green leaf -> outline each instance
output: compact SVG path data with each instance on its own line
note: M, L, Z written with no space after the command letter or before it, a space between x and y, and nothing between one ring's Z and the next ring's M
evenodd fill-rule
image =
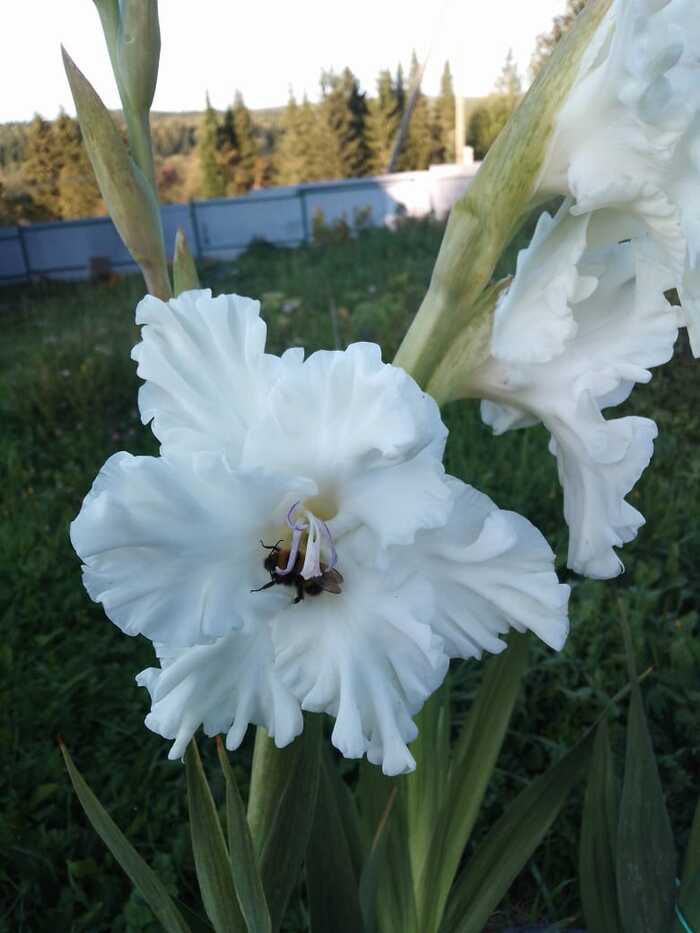
M420 878L447 790L450 759L450 701L449 682L447 677L441 688L430 697L416 718L418 736L411 746L411 751L416 761L416 770L403 779L409 834L409 848L413 877Z
M682 880L679 898L679 907L687 924L695 931L700 931L700 799L696 808L685 858ZM682 928L679 922L676 929L680 932Z
M65 746L61 743L60 748L74 789L91 824L139 892L167 933L189 933L191 932L164 886L158 877L131 845L116 825L89 787L73 762Z
M323 719L320 714L306 714L304 730L301 736L286 748L277 749L264 731L259 729L255 748L251 792L249 801L248 816L254 843L259 854L259 866L271 919L272 932L279 930L289 897L298 880L313 821L319 782L320 751Z
M334 794L336 804L342 823L355 876L358 881L362 873L365 854L361 835L360 818L353 794L348 785L343 779L339 768L329 745L325 742L322 749L322 764L325 768Z
M594 734L590 733L545 774L534 780L516 799L492 828L458 880L448 901L444 929L450 933L481 933L491 914L505 895L513 881L546 834L559 812L572 788L582 776L590 758Z
M476 699L456 745L445 798L434 825L417 892L422 932L438 929L455 876L481 807L482 801L503 743L512 712L527 665L528 637L513 633L509 638L509 649L487 663L484 676Z
M368 931L374 929L377 923L382 933L418 933L419 929L415 895L415 884L411 867L405 778L387 778L379 768L365 760L361 763L358 787L358 798L362 811L366 834L368 829L372 839L371 853L361 879L361 901Z
M376 829L360 879L359 890L360 902L366 933L377 933L377 897L380 880L381 869L386 863L386 854L389 824L399 789L394 785L384 801L384 810L379 819Z
M271 922L244 807L221 737L217 737L217 749L226 784L226 805L228 845L234 885L238 903L249 933L270 933Z
M195 740L191 739L185 755L189 817L196 872L203 904L216 933L245 933L246 927L238 905L230 862L216 808L204 773Z
M183 229L179 227L176 232L173 262L173 276L174 286L173 290L175 296L186 290L196 289L200 287L199 278L193 258L189 250Z
M630 671L631 695L628 717L626 763L621 799L617 846L617 883L620 912L625 933L664 933L671 928L674 907L676 860L674 842L636 676L629 628L623 618L623 628Z
M321 763L320 778L315 815L306 855L306 874L308 901L312 933L363 933L363 923L358 894L358 883L329 771L336 766L324 755Z
M700 875L700 798L696 807L685 857L682 879L683 884Z
M579 858L579 875L582 904L588 928L599 933L623 933L619 914L615 870L618 815L618 795L608 737L607 718L601 720L596 732L582 819Z
M679 897L679 909L687 925L685 928L678 922L675 930L687 933L687 926L693 931L700 929L700 871L683 883Z

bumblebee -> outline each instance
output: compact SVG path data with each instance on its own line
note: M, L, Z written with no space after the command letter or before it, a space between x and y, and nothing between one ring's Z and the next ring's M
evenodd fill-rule
M270 581L262 586L250 591L259 592L278 584L296 587L296 597L293 602L298 605L306 597L317 596L324 592L338 594L342 592L342 585L344 579L341 573L321 562L321 575L307 579L301 573L304 561L304 555L299 551L292 570L282 575L279 571L287 567L290 555L290 549L280 547L281 541L271 546L266 545L261 541L261 546L269 551L263 563L264 567L270 575Z

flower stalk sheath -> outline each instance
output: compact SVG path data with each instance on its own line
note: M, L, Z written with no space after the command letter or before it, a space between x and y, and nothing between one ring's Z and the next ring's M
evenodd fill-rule
M556 116L575 82L587 46L609 9L612 0L591 0L569 34L559 43L548 66L543 70L494 144L466 193L453 205L427 293L393 362L403 368L423 387L427 386L436 368L450 346L466 325L475 326L474 316L482 292L488 285L499 257L530 209L555 127Z

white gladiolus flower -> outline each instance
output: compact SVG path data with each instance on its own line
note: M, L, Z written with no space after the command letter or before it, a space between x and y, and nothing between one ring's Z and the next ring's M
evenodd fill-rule
M302 351L290 350L280 358L264 353L265 331L257 301L196 290L165 303L148 296L137 308L144 337L133 353L144 381L139 406L162 444L160 457L113 456L102 469L71 528L71 541L83 561L85 588L124 632L151 638L161 664L136 678L152 695L148 727L174 742L169 756L179 758L200 724L207 734L225 733L228 748L238 747L249 723L263 725L281 747L302 731L302 710L324 711L336 718L332 742L348 757L366 755L391 775L415 766L406 744L417 735L412 717L445 677L450 657L479 657L483 650L499 652L508 627L535 632L556 650L566 640L568 587L557 583L550 546L525 518L499 509L485 496L444 473L441 462L447 432L435 404L404 371L381 362L379 347L356 343L343 352L316 352L304 361Z
M689 334L695 355L700 355L700 21L695 0L615 0L584 59L577 82L559 114L549 155L540 180L540 190L573 195L575 202L573 213L596 212L591 222L591 241L600 244L621 241L645 232L651 235L665 266L663 289L677 287L688 319Z
M678 319L661 292L664 269L647 237L594 252L585 250L589 217L572 217L569 202L565 202L555 218L543 213L529 248L519 254L516 276L496 307L491 347L492 356L474 378L474 392L482 396L482 417L497 433L542 422L551 433L550 451L556 456L564 497L564 514L570 530L568 567L593 578L610 578L623 569L614 549L633 539L644 519L625 499L651 459L657 428L649 418L629 417L605 420L601 412L626 400L636 382L650 381L649 368L670 360L678 330Z

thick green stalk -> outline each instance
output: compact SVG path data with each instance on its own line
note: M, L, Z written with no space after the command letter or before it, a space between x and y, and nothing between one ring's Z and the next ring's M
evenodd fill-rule
M469 188L452 209L427 293L393 361L407 371L425 388L447 350L467 322L474 326L473 312L480 295L491 279L496 263L532 205L554 131L556 116L575 82L583 53L613 0L591 0L568 35L558 44L549 64L540 74L490 151Z
M148 111L137 112L125 109L124 114L126 120L129 143L129 147L132 157L148 181L153 191L157 196L154 161L151 136L149 115Z

